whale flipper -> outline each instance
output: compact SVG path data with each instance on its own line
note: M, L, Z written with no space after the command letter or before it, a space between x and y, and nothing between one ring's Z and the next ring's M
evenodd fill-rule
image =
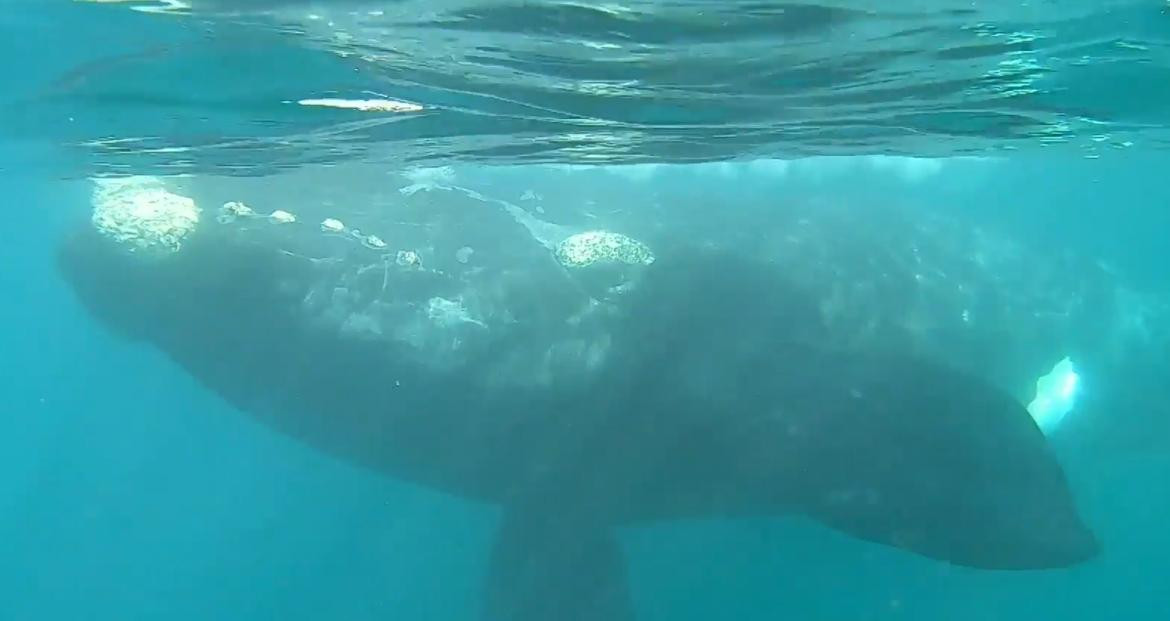
M613 530L609 525L580 520L561 512L549 512L525 507L505 509L490 560L485 588L484 621L634 621L634 612L627 580L625 560Z

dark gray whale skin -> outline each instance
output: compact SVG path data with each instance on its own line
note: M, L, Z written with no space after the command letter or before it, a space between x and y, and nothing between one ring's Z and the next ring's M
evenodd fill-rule
M825 328L811 302L765 263L740 260L730 253L683 248L662 251L633 288L588 328L611 344L600 366L579 380L540 382L508 377L511 340L496 341L443 368L419 364L387 340L346 334L306 316L302 305L317 266L259 244L223 242L212 235L196 235L178 255L142 260L88 228L72 235L59 246L59 269L90 313L113 331L161 350L209 389L281 433L387 475L502 507L504 517L486 580L484 618L499 621L634 619L614 526L681 518L804 515L850 535L954 564L985 569L1045 569L1071 566L1094 558L1101 548L1080 516L1064 475L1041 433L1019 401L978 379L896 350L844 350L825 346ZM539 344L556 322L532 321L523 347Z

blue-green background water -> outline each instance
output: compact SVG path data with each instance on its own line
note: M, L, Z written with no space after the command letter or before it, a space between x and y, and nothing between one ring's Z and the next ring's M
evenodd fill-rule
M29 124L50 120L35 113L5 124L10 140L0 145L0 180L5 220L0 239L0 377L0 619L471 619L496 515L492 510L381 478L283 439L253 424L152 350L123 342L99 327L76 303L54 270L53 247L66 227L85 215L89 189L68 179L95 155L61 147L63 141L117 130L117 114L75 131ZM1170 425L1156 417L1128 414L1126 420L1148 428L1109 428L1117 442L1068 441L1059 447L1086 512L1107 545L1107 555L1081 568L1034 574L981 573L953 568L850 540L800 521L668 525L623 533L639 610L645 619L746 619L1164 619L1170 610L1164 591L1170 538L1164 519L1170 511ZM842 197L947 204L1042 247L1065 248L1106 257L1142 288L1165 291L1170 273L1165 247L1170 191L1162 180L1170 159L1157 148L1138 146L1090 160L1077 153L1029 154L1002 166L951 165L924 180L893 179L883 171L863 170L810 185L818 193L837 178ZM116 40L108 36L141 18L108 11L103 24L63 3L38 16L26 4L0 17L5 36L5 58L23 58L0 69L0 90L8 101L31 95L95 56L135 51L191 34L182 28L143 30ZM726 210L741 201L801 192L801 183L746 171L732 184L716 175L682 174L673 191L685 193L686 184L717 184ZM1126 95L1136 101L1159 97L1143 90L1142 82ZM154 114L165 119L174 110L160 104ZM157 124L126 120L136 131ZM590 188L561 188L568 195Z

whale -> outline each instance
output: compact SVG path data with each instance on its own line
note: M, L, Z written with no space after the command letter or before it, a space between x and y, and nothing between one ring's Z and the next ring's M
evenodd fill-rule
M1102 545L1083 518L1060 461L1024 406L1007 391L969 372L897 346L842 347L808 291L786 277L782 266L721 249L661 240L652 247L611 233L577 237L553 251L517 241L479 266L428 263L428 258L325 225L294 230L291 217L242 218L253 211L233 204L223 218L189 218L186 229L153 245L126 241L147 230L104 213L70 232L57 247L57 266L79 302L103 328L159 351L241 412L305 445L394 478L499 507L502 516L484 579L483 620L629 621L636 618L617 529L672 520L803 516L856 539L959 566L990 570L1045 570L1074 566L1099 556Z

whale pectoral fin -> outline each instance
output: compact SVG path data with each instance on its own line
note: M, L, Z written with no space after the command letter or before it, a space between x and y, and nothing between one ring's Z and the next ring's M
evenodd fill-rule
M523 509L505 510L491 556L485 588L483 621L633 621L634 615L627 580L625 560L613 530L606 525L581 522L558 512L552 515Z

